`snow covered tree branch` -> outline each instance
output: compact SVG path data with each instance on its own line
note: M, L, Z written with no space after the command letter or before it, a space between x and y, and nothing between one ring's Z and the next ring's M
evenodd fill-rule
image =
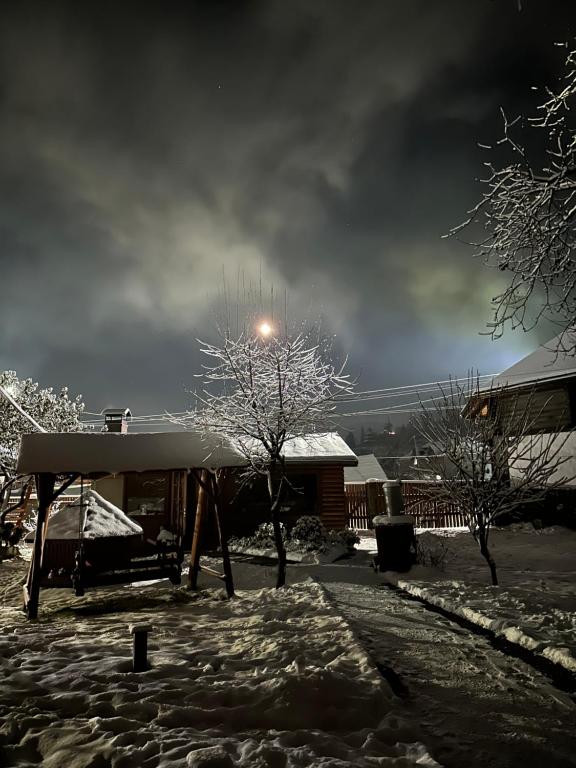
M267 337L257 333L242 333L236 339L224 333L220 345L199 342L209 361L202 376L204 388L196 394L197 407L184 418L175 421L188 427L212 432L232 441L248 461L250 475L266 476L278 557L278 587L284 586L286 557L281 534L279 514L286 483L284 448L290 440L326 430L334 421L338 396L352 392L353 385L344 370L345 363L337 368L332 362L330 344L307 333L273 333Z
M30 416L31 420L27 419L7 398L0 394L0 475L4 478L0 484L0 511L3 517L9 507L10 490L16 483L16 463L21 435L35 430L34 422L47 431L59 431L64 432L81 430L80 416L85 408L81 396L71 399L66 388L55 393L51 388L40 389L39 384L29 379L19 379L14 371L0 372L0 385L26 414Z
M567 55L563 85L557 92L548 89L546 99L535 116L524 121L519 118L509 121L503 111L504 134L496 147L484 147L491 150L509 150L509 161L503 165L487 162L488 176L483 181L486 191L465 222L454 229L451 234L456 234L477 222L488 232L485 238L473 244L489 266L496 268L510 276L507 287L492 300L494 311L493 320L488 326L494 339L501 336L508 322L513 328L532 329L542 319L554 320L569 328L576 323L576 265L574 255L576 236L576 124L573 117L576 104L576 49ZM559 337L559 351L576 355L576 344L568 334ZM530 128L530 141L523 139L520 134L523 124ZM527 144L534 144L534 138L537 145L530 151Z
M550 491L563 486L573 478L561 473L568 458L562 451L572 431L561 431L561 425L545 433L542 428L542 417L548 402L537 403L533 390L520 396L502 388L481 389L477 379L470 378L464 386L455 382L443 389L441 397L430 407L423 407L412 423L425 440L437 446L447 460L432 456L430 463L440 480L427 492L435 501L456 503L466 519L468 527L489 567L493 585L498 583L496 565L489 549L489 536L492 525L502 518L517 516L526 505L542 502Z

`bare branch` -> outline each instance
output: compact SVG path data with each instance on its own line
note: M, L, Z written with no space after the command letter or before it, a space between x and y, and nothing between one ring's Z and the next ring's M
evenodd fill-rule
M576 268L574 251L576 240L576 128L573 117L576 100L576 50L567 56L563 85L557 93L548 89L547 98L539 108L537 115L525 121L528 129L537 131L540 147L529 153L522 133L523 123L519 118L510 121L502 110L503 134L498 147L510 150L510 162L500 167L487 163L489 174L482 182L485 188L482 198L470 212L467 220L450 232L451 236L472 225L478 225L486 231L486 237L472 243L487 265L508 274L509 282L505 289L492 299L494 314L488 333L494 338L499 338L508 324L513 328L532 329L543 319L559 322L562 327L572 327L576 321ZM559 346L568 340L567 354L576 354L576 339L561 334Z

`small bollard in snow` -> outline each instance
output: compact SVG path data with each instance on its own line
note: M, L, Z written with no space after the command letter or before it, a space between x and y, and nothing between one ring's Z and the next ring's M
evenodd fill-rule
M139 672L146 671L148 667L147 658L147 641L148 633L152 631L152 625L142 623L140 624L129 624L129 632L134 636L133 647L133 672Z

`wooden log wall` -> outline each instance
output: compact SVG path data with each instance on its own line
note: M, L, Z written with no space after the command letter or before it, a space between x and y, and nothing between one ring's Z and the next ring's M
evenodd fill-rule
M344 470L342 465L329 465L318 468L318 512L322 522L327 529L344 530L348 524L348 516L344 484Z

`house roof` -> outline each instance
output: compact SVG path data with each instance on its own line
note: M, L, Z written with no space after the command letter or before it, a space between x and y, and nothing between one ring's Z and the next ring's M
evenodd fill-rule
M374 454L362 455L357 457L358 461L357 467L345 467L344 472L344 479L345 483L363 483L368 480L375 479L384 481L389 479Z
M503 387L512 388L518 388L532 385L538 382L558 380L576 376L576 356L568 355L561 351L555 351L559 344L563 334L560 334L540 347L501 373L493 379L490 387L483 387L481 391ZM576 330L564 333L563 344L569 347L576 342Z
M329 433L317 433L288 438L284 445L283 455L287 464L339 464L345 466L356 466L358 462L358 457L340 436L334 432ZM256 454L262 453L258 441L245 438L242 442L245 451Z
M189 431L152 433L30 433L22 436L17 467L17 471L22 474L51 473L55 474L72 473L87 475L114 474L133 471L137 472L200 468L242 467L249 463L239 449L219 436ZM286 463L302 463L317 464L336 463L353 466L357 464L357 457L336 432L303 436L288 441L285 446Z

